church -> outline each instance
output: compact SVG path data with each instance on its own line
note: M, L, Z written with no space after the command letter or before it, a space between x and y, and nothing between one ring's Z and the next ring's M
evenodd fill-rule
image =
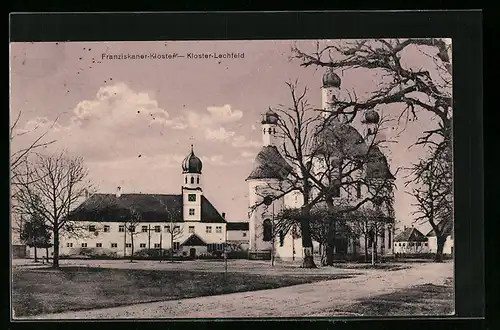
M129 256L146 249L171 249L178 255L196 257L222 251L227 239L225 213L220 213L203 193L202 184L202 161L195 154L191 145L191 151L182 163L183 182L180 194L122 194L120 186L115 194L107 194L97 193L90 196L69 214L76 235L65 235L61 236L60 254L69 256L83 254L114 256ZM244 228L233 228L236 232L244 231Z
M273 255L276 259L287 260L294 260L303 258L302 242L296 228L287 232L274 233L273 226L275 216L284 208L300 208L303 204L303 195L296 190L282 195L293 167L280 152L278 148L283 144L278 125L279 115L270 109L263 115L262 124L263 147L254 160L253 169L247 178L249 197L249 259L269 259ZM348 115L341 114L327 121L327 125L318 135L317 144L326 145L341 139L341 144L346 145L353 157L362 157L368 155L369 160L352 175L364 176L365 181L375 182L388 180L393 183L395 178L391 172L386 158L376 143L382 138L377 133L380 120L380 116L375 109L364 111L360 127L354 127L355 123L349 120ZM365 237L349 237L336 244L336 252L345 255L363 255L375 248L378 255L392 254L392 248L394 233L394 217L392 205L388 205L381 210L387 218L391 218L393 223L384 223L381 228L377 228L375 236ZM325 114L333 110L332 100L341 98L341 78L330 68L322 77L322 108ZM340 187L333 198L340 204L353 205L367 196L367 187ZM313 169L325 166L320 159L310 159ZM319 242L313 242L315 253L320 245ZM391 189L385 193L394 196ZM313 199L317 192L312 190ZM371 200L365 204L372 204Z

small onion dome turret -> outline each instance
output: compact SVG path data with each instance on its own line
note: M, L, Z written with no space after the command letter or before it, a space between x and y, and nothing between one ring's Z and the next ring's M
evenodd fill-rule
M278 124L279 116L273 110L269 109L263 116L261 123L262 124L270 124L274 125Z
M332 68L329 68L325 74L324 74L322 79L323 87L326 88L331 87L340 88L341 84L341 78L334 72Z
M366 124L378 124L380 120L380 116L375 110L371 109L365 112L363 116L362 122Z
M184 159L182 163L182 167L183 173L194 173L201 174L202 166L202 162L194 153L193 149L193 145L191 145L191 151L189 155Z

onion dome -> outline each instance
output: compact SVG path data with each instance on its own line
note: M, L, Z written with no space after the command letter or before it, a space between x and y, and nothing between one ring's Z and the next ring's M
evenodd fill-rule
M341 78L334 72L332 68L328 68L330 69L324 74L322 80L324 89L325 88L331 87L340 88L341 84Z
M202 162L194 153L193 149L193 145L191 145L191 151L189 155L184 159L182 163L182 167L183 173L194 173L201 174L202 166Z
M263 118L261 124L271 124L275 125L278 123L279 117L273 110L269 109L263 116Z
M364 113L362 120L363 123L368 124L378 124L380 120L380 116L375 110L371 109Z

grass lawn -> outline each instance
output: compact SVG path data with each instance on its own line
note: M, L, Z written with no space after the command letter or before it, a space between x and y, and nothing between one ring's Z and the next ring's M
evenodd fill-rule
M450 280L444 285L440 285L426 284L412 287L407 289L362 300L355 304L341 310L337 310L331 311L336 314L349 313L366 316L413 316L424 315L428 316L433 315L449 315L453 313L454 309L453 286Z
M13 270L12 302L16 317L68 311L84 310L134 304L138 303L179 299L275 288L324 280L347 278L352 276L346 275L290 276L273 276L238 273L229 273L225 282L223 273L158 270L134 270L78 267L64 267L59 270L44 269L32 270Z

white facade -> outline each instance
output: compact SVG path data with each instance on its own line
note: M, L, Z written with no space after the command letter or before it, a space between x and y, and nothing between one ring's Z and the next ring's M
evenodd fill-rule
M422 254L429 253L430 251L428 242L416 242L402 241L400 242L394 242L394 253L397 254Z
M160 249L171 249L171 238L167 226L179 226L182 232L174 241L174 250L179 249L181 244L190 237L193 233L197 235L208 244L221 244L225 242L226 223L202 223L198 221L187 221L172 224L168 222L143 222L139 223L133 235L134 245L134 253L142 249ZM115 254L118 256L130 255L132 252L130 232L121 231L120 227L125 224L118 222L85 222L77 223L82 229L79 237L62 236L60 240L60 254L69 256L74 255L78 255L82 249L91 249L94 254ZM88 228L95 225L96 232L85 231L83 228ZM106 225L109 231L105 232Z
M454 241L450 234L446 240L443 249L443 254L453 255L454 244ZM436 253L437 251L437 238L434 236L430 236L432 237L428 237L428 244L429 252L432 253Z

